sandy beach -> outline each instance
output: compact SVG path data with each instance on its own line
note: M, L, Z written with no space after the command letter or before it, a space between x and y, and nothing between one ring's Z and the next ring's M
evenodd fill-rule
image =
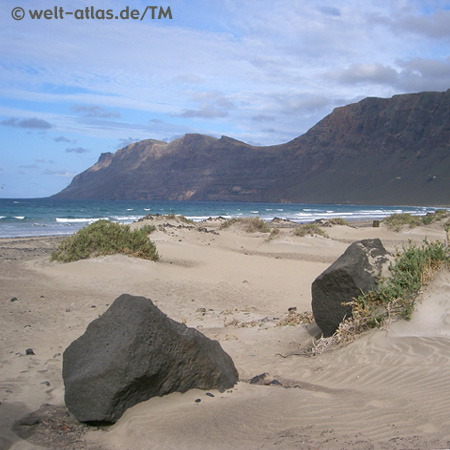
M312 357L302 354L321 333L314 323L288 324L288 309L296 308L297 313L311 311L311 283L356 240L379 237L388 251L394 252L410 241L420 244L424 239L445 241L447 235L440 224L391 231L383 223L378 229L367 223L324 227L327 236L293 236L291 223L279 222L279 234L269 241L267 233L249 233L239 224L222 230L218 219L194 224L163 216L148 221L158 228L151 236L162 259L156 263L120 255L100 257L66 264L50 261L50 253L60 243L61 237L0 239L0 449L64 448L105 450L188 449L440 449L450 448L450 273L438 272L421 294L412 320L393 322L387 329L371 331L352 343ZM219 342L235 363L241 381L227 392L211 391L213 397L198 389L155 398L130 408L116 424L102 428L81 426L64 410L64 387L62 377L62 354L69 344L83 333L89 323L103 313L114 300L123 293L148 297L169 317L196 329ZM46 404L47 420L17 428L16 422ZM276 380L282 385L253 385L248 380L264 373L267 381Z

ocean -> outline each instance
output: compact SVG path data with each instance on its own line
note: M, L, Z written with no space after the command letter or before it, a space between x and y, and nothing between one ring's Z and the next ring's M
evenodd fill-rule
M208 218L221 216L226 218L258 216L267 221L277 217L300 223L312 222L318 219L329 219L335 217L341 217L348 221L366 219L381 219L395 213L409 213L415 215L424 215L437 209L433 207L377 206L329 204L294 204L215 202L187 202L110 200L106 201L78 200L66 200L46 198L37 199L0 199L0 238L60 235L69 235L81 228L99 219L105 219L125 224L138 220L148 214L180 214L195 221L200 221Z

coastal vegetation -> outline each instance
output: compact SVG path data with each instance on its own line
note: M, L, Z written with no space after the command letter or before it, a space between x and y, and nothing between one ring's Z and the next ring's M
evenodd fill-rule
M372 328L386 326L392 319L399 318L410 320L412 316L417 298L422 289L433 277L435 271L450 267L450 249L448 245L438 241L429 243L426 239L421 247L413 243L395 255L395 261L390 267L391 277L381 282L378 289L364 293L347 304L352 307L352 317L345 319L340 325L334 335L328 338L321 338L313 343L312 354L318 354L333 345L352 341L363 332Z
M334 217L336 218L332 218L327 222L331 225L337 225L350 226L350 224L344 219L340 217Z
M394 214L388 217L383 221L391 230L399 232L403 227L408 226L411 228L422 225L428 225L441 220L449 216L449 211L440 209L432 213L428 213L427 215L423 216L414 216L408 213Z
M157 213L155 214L148 214L141 218L136 221L140 222L148 220L153 220L156 218L161 218L159 217L165 218L168 220L174 220L177 222L182 222L188 224L194 224L194 220L186 218L184 215L176 215L172 212L168 214L165 214L167 215Z
M314 223L308 223L306 224L301 224L296 227L292 233L296 236L302 237L308 235L317 235L325 237L328 237L328 235L321 227Z
M65 262L70 262L102 255L124 254L154 261L158 260L159 256L155 245L149 238L149 234L156 229L151 225L146 225L138 229L133 230L127 225L123 225L105 220L99 220L81 229L71 236L66 238L61 242L56 251L52 252L51 259L56 261Z
M259 217L250 217L248 218L234 218L227 220L221 225L220 229L226 229L235 224L243 224L245 231L251 233L256 232L269 233L270 229L265 221Z

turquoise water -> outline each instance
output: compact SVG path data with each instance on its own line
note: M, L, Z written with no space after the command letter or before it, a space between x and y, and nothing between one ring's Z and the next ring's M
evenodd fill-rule
M341 217L349 221L364 219L381 219L395 213L409 213L420 216L437 209L432 207L373 206L357 205L307 204L247 203L215 202L176 202L154 201L97 201L65 200L46 198L44 199L0 199L0 238L13 237L60 235L68 235L98 219L106 219L122 223L130 223L148 214L181 214L190 219L198 221L211 217L222 216L228 218L258 216L268 221L276 217L288 219L300 223L311 222L320 218Z

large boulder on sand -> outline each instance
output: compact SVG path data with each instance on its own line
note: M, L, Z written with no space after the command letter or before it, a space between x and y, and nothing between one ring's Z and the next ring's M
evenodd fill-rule
M154 305L150 299L124 294L117 298L107 311L99 318L90 323L83 335L72 343L65 351L63 357L63 376L65 387L65 402L70 412L81 422L116 422L127 408L155 396L161 396L175 391L184 392L192 388L224 390L233 386L238 381L238 373L230 356L224 352L219 343L208 338L196 330L171 320Z
M392 259L380 240L379 238L362 240L352 243L343 254L312 283L312 308L315 321L322 331L325 337L331 336L345 317L351 317L352 311L351 306L344 306L343 303L348 302L365 292L376 289L380 278L389 276L389 265Z

